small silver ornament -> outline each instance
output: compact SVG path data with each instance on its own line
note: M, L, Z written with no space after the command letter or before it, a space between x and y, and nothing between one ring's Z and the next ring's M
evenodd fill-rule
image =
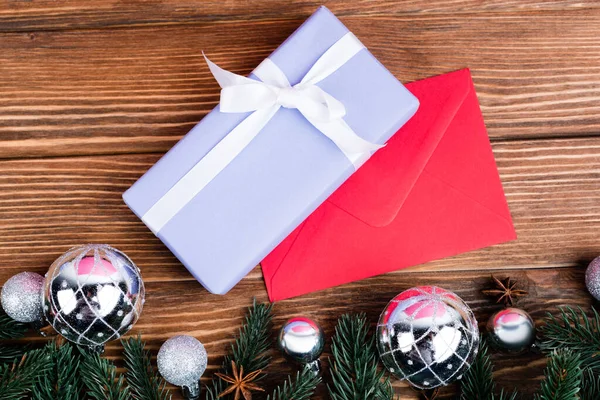
M595 299L600 301L600 257L596 257L589 265L586 270L585 281L587 289L589 292Z
M92 347L101 350L106 342L117 339L130 330L139 317L142 310L145 293L144 286L138 267L123 253L107 245L91 244L72 248L54 262L47 273L43 291L44 312L48 321L58 333L67 339L78 344Z
M498 349L510 352L521 352L530 348L534 342L535 338L535 326L534 322L528 313L518 308L507 308L497 312L491 316L486 327L491 344Z
M288 320L281 329L278 338L278 344L284 355L293 361L298 363L305 364L314 372L318 372L320 368L318 359L323 352L325 341L325 336L320 326L312 320L304 317L295 317Z
M421 389L430 389L444 385L461 378L463 373L469 368L477 353L479 342L479 332L476 319L467 304L455 294L435 286L422 286L406 290L391 300L382 313L377 328L378 349L382 363L392 373L402 379L406 379L412 385Z
M200 390L199 381L207 366L207 353L202 343L193 337L185 335L180 335L168 339L160 348L157 358L158 369L163 378L168 382L172 384L183 388L184 396L188 399L198 399L200 395Z
M44 320L41 293L42 287L44 283L44 277L36 273L28 272L22 272L11 277L2 287L1 300L2 307L8 316L19 322L26 323L34 323L42 325Z

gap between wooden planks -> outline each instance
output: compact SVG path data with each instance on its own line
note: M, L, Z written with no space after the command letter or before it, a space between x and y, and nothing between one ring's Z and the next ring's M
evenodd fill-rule
M50 0L40 0L32 3L16 1L5 1L7 6L0 10L0 31L62 30L71 29L119 27L173 24L254 21L287 18L302 18L312 13L321 5L327 5L337 16L348 17L447 15L453 17L477 13L527 12L540 13L546 11L572 11L583 10L590 11L599 8L597 1L557 0L460 0L456 1L438 0L406 0L402 1L380 0L357 0L353 1L337 0L306 1L300 0L262 0L258 1L216 0L161 0L150 2L124 2L113 0L68 0L57 2Z
M300 25L303 19L296 19L145 27L0 34L0 158L42 157L92 154L163 153L217 104L219 90L202 59L202 49L224 67L239 73L248 73ZM348 16L341 19L397 77L406 82L466 67L471 69L491 140L508 139L597 136L600 129L600 9L580 9L575 7L571 12L559 11L476 13L458 17L442 13L418 13L414 15Z

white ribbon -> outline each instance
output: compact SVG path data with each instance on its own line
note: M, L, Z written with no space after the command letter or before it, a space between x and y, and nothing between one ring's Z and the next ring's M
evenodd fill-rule
M369 158L371 153L384 146L371 143L358 136L343 119L346 113L344 105L332 96L316 85L341 67L365 46L351 33L347 33L323 54L299 83L291 86L286 76L276 64L267 57L254 71L260 82L222 69L205 57L208 66L221 87L220 111L226 113L241 113L252 112L197 163L142 216L143 222L156 234L233 160L259 133L281 107L296 109L313 125L334 143L353 164L357 168Z

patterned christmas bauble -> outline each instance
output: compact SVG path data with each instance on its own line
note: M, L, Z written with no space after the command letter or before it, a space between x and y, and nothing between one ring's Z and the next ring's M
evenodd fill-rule
M57 332L69 340L78 344L96 347L101 347L104 343L118 338L129 331L141 314L145 293L144 286L138 267L123 253L107 245L91 244L72 248L54 262L47 273L43 291L44 312L47 319Z
M1 300L2 307L8 316L19 322L26 323L31 323L35 322L40 323L43 321L43 315L41 291L44 281L44 277L36 273L28 272L22 272L11 277L2 287Z
M506 308L497 312L491 316L486 327L490 341L495 348L510 352L521 352L531 347L535 339L535 327L534 322L528 313L523 310L516 308Z
M278 343L280 348L286 357L298 363L310 363L317 360L323 351L325 340L324 334L320 326L311 319L303 317L295 317L288 320L281 329L278 338Z
M587 289L589 292L595 299L600 301L600 257L596 257L589 265L586 270L585 281Z
M384 365L390 372L420 389L429 389L444 385L461 378L463 373L468 369L477 353L479 342L479 333L476 319L467 304L455 294L435 286L421 286L404 291L389 302L381 315L377 329L377 340L380 357Z

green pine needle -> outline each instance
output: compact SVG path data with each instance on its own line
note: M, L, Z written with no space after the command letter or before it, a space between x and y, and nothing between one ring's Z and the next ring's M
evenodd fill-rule
M124 353L127 381L131 389L131 395L134 400L167 400L171 399L171 395L166 386L166 382L157 374L152 366L151 359L149 351L144 350L145 344L140 337L126 339L121 341L124 348Z
M239 335L232 347L232 357L228 357L224 362L224 367L230 370L231 366L231 360L235 361L238 367L242 366L247 373L265 368L270 362L270 358L266 354L270 347L270 336L272 325L272 305L266 304L258 304L254 301L253 306L249 308L245 319L245 323L239 331Z
M539 400L580 400L579 394L582 378L581 361L578 354L566 349L553 351L545 371L545 377L541 384L541 389L534 399Z
M19 345L10 345L0 344L0 364L11 363L18 359L20 359L26 352L30 350L30 346L21 344Z
M73 346L68 342L59 346L54 340L46 345L44 349L50 358L51 362L50 367L42 377L38 381L31 397L36 400L79 400L82 387L79 371L80 357L79 353L75 351Z
M127 400L131 397L129 388L125 383L124 377L117 373L116 366L109 361L100 357L100 355L87 350L81 349L83 360L80 367L80 373L87 390L88 396L96 400Z
M493 378L493 368L488 351L488 347L485 341L481 338L479 350L475 360L469 369L465 372L461 381L461 400L473 400L480 399L485 400L492 399L494 394L495 386Z
M517 398L518 392L515 390L509 394L509 393L504 391L504 389L502 389L499 395L491 398L494 400L514 400Z
M327 385L331 400L361 400L365 399L380 400L388 400L393 399L394 393L389 379L384 378L384 371L378 371L378 361L374 338L368 335L369 328L365 314L353 315L345 314L339 318L332 341L332 348L333 361L331 371L331 385Z
M484 339L485 338L481 338L478 353L475 360L469 369L465 372L461 381L461 400L514 400L517 395L516 390L509 394L502 389L498 396L495 395L496 385L493 378L493 368L490 357L488 353L488 346Z
M31 350L23 356L20 361L0 366L0 399L5 400L17 400L25 398L33 389L36 383L47 371L51 366L51 360L45 349Z
M14 339L22 337L26 333L28 329L27 325L16 321L9 317L0 307L0 339Z
M309 368L306 367L297 373L294 382L290 377L281 385L276 388L270 396L267 396L267 400L309 400L317 386L321 382L321 378Z
M569 307L566 307L560 310L560 315L557 317L549 313L545 325L541 327L538 331L543 338L539 346L544 350L548 352L559 349L567 348L578 354L583 368L592 368L596 374L600 374L600 316L596 310L592 308L593 316L589 318L581 308L574 309Z
M590 369L586 369L583 373L581 390L580 397L581 400L596 400L600 399L600 375L596 374Z
M272 305L263 303L257 304L255 299L252 306L248 308L244 325L240 328L238 337L231 347L231 354L225 356L220 372L226 375L231 375L231 361L234 360L238 368L242 366L246 374L266 368L272 360L266 355L271 345L270 339L270 335L272 327ZM206 400L215 400L219 398L218 395L227 387L221 379L214 377L211 382L206 388L206 392L205 396ZM225 399L233 397L229 395L221 398ZM262 374L258 379L261 379L266 375Z

